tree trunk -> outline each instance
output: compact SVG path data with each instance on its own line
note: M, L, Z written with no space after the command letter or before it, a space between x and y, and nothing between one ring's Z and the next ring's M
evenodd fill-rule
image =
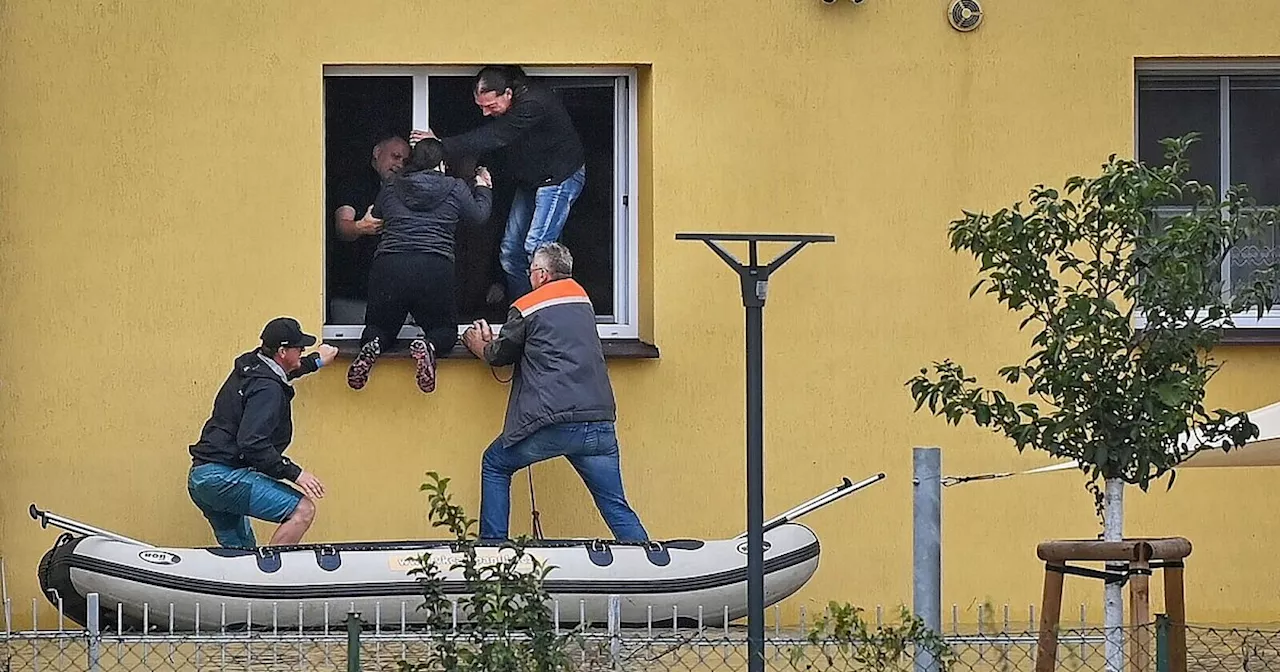
M1122 583L1107 583L1104 589L1104 624L1106 639L1106 672L1122 672L1124 667L1123 602ZM1124 483L1120 478L1106 479L1106 487L1104 501L1104 520L1103 541L1123 541L1123 505Z

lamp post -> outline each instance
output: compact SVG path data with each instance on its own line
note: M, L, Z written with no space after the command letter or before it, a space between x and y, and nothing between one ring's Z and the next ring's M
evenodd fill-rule
M676 240L700 240L739 274L746 317L746 459L747 498L746 507L747 522L748 664L748 672L764 672L763 502L763 356L762 309L765 303L769 276L809 243L835 242L833 235L780 234L677 233ZM761 243L792 243L790 248L769 262L760 263L757 245ZM743 263L722 247L720 242L746 242L748 246L748 263Z

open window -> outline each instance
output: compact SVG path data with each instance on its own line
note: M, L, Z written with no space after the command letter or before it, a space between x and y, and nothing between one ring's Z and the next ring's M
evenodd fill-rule
M324 68L325 140L325 339L358 340L363 328L368 272L378 238L367 235L349 243L338 238L333 215L340 205L351 205L361 217L377 195L379 179L371 164L373 145L387 136L409 137L411 130L431 128L441 138L463 133L488 121L473 102L472 87L479 67L331 66ZM570 214L560 239L574 255L574 277L587 291L594 305L599 332L603 339L634 339L638 337L638 280L636 196L636 72L625 67L593 68L524 68L529 77L548 86L561 97L583 142L586 158L586 183ZM512 297L495 298L490 288L503 282L497 254L514 190L505 170L504 149L478 159L490 168L494 181L494 203L490 219L479 226L458 228L456 239L457 298L461 330L473 320L483 318L498 327L505 319ZM408 317L400 335L403 340L422 333ZM450 166L450 170L473 174L474 166Z

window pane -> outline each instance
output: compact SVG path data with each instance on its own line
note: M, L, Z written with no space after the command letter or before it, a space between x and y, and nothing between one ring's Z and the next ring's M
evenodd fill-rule
M349 204L360 218L375 199L380 182L370 163L373 145L388 135L399 135L407 139L412 124L413 90L412 78L403 76L326 76L324 80L325 100L325 155L326 205L324 214L326 237L326 324L358 325L363 323L368 273L378 238L367 235L349 243L336 237L333 214L338 207Z
M1250 194L1260 205L1280 205L1280 78L1240 78L1232 77L1230 81L1230 108L1231 138L1230 142L1231 184L1246 184Z
M1276 263L1280 258L1277 248L1277 235L1275 229L1263 232L1257 236L1242 242L1234 247L1231 253L1230 264L1230 277L1233 288L1248 284L1253 274ZM1276 291L1274 298L1280 299L1280 291Z
M575 276L587 291L593 303L597 316L614 318L614 254L617 231L615 211L615 169L616 165L615 136L615 79L611 78L562 78L548 82L560 95L583 141L586 159L587 180L582 193L574 205L561 239L574 255Z
M574 255L574 276L590 294L598 319L611 322L614 312L615 166L615 77L546 76L533 79L550 87L560 96L582 140L586 157L586 180L583 191L571 209L561 240ZM464 165L450 166L450 172L461 176L473 174L477 162L489 167L494 178L494 202L490 220L483 226L460 230L456 238L457 270L460 318L465 322L480 318L499 323L505 320L507 305L516 297L503 297L491 304L491 288L504 288L498 252L515 189L505 168L505 150L498 150L490 156L475 157ZM428 78L429 120L432 130L441 138L465 132L488 122L473 101L471 76L432 76Z
M1139 80L1138 97L1138 159L1153 165L1165 165L1164 148L1159 141L1165 138L1177 137L1193 131L1200 132L1200 139L1191 146L1187 156L1190 162L1188 178L1219 187L1219 167L1220 135L1219 131L1220 107L1217 78L1197 78L1145 77ZM1184 198L1182 204L1191 204L1195 199Z

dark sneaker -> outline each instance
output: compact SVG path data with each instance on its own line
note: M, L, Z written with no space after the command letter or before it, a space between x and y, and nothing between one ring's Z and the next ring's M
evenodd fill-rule
M360 390L367 384L370 373L380 354L380 341L377 337L362 346L359 353L352 362L348 370L347 379L349 387L356 390Z
M416 382L420 390L425 393L432 393L436 387L436 357L433 345L421 339L416 339L410 343L410 352L415 362L415 374Z

